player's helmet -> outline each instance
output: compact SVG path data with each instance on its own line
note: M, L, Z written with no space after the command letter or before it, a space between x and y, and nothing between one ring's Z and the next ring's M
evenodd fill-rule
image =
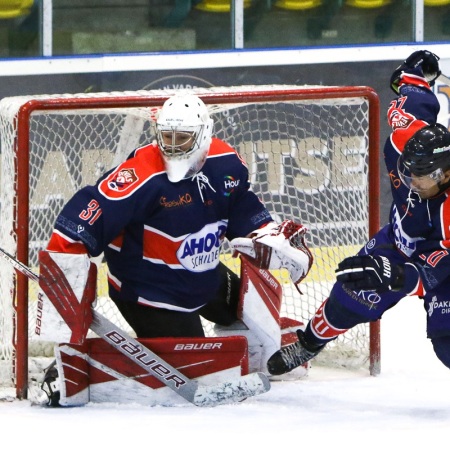
M398 160L398 169L399 175L403 183L409 188L411 188L412 174L416 177L428 177L438 183L444 178L444 172L450 168L450 132L446 127L440 124L426 126L415 133L407 142L401 155Z
M201 169L204 163L210 146L213 128L213 121L210 117L206 106L200 98L190 93L175 94L165 102L156 121L156 138L164 160L168 177L171 182L176 182L193 176ZM186 148L188 141L190 146Z

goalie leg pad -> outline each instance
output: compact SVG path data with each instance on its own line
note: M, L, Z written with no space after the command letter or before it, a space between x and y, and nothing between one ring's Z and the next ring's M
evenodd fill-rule
M90 382L88 358L89 348L88 339L82 344L61 344L55 348L56 363L59 377L58 378L60 394L59 402L60 406L81 406L87 404L90 400L89 384Z
M37 338L45 341L60 342L83 343L92 320L91 307L96 297L96 282L97 274L96 265L90 261L88 256L83 254L72 254L41 251L39 255L40 271L39 284L40 288L38 296L35 332Z
M100 338L87 339L83 345L69 344L60 344L57 350L58 369L60 378L60 406L79 406L90 402L97 403L110 402L126 404L135 403L152 406L157 405L178 405L185 400L147 371ZM177 368L186 376L205 384L213 384L227 381L232 378L248 374L248 348L246 339L241 336L219 338L156 338L138 339L143 345L159 355L167 363ZM146 361L151 369L163 375L165 368L159 364L152 365L150 360ZM130 352L136 349L130 348Z
M267 372L266 364L269 357L280 348L281 334L279 319L282 297L282 289L280 284L268 271L255 267L245 255L241 255L241 275L240 298L238 308L238 316L239 320L229 327L215 326L214 330L217 335L222 336L241 335L247 338L249 349L249 372Z

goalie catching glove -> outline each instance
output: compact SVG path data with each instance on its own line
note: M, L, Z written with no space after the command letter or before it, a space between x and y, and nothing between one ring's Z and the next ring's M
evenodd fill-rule
M304 236L308 230L303 225L295 223L291 220L286 220L279 225L273 222L253 232L250 237L233 239L230 244L236 255L236 252L248 255L255 266L261 269L279 269L284 268L288 270L291 280L299 291L298 284L305 278L309 271L313 262L313 257L305 242Z
M368 291L375 291L379 293L402 290L405 284L404 267L401 265L391 263L388 258L381 256L376 256L364 255L362 256L355 256L344 259L338 266L336 271L337 280L343 283L345 287L355 291L363 290Z

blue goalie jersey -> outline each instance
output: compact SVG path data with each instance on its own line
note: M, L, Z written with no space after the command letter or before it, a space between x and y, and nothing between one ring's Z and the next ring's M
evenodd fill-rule
M151 306L183 311L193 311L204 305L214 296L219 285L220 248L225 238L243 237L274 219L250 188L247 167L235 150L221 140L213 138L207 158L200 172L193 177L173 183L168 180L161 155L156 143L135 150L125 162L103 176L95 186L87 186L76 193L63 209L56 221L54 232L48 246L49 251L86 252L93 257L103 253L108 266L108 279L111 298L116 300L133 301Z

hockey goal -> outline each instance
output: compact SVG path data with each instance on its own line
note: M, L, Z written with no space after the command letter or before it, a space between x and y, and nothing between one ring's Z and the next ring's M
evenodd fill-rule
M291 218L304 223L310 230L307 241L315 256L315 266L302 284L303 295L299 297L283 270L276 274L285 288L282 315L306 322L327 296L334 279L334 270L340 260L356 251L379 226L379 102L377 94L369 87L272 86L205 87L194 91L207 103L215 122L215 135L227 141L238 150L248 164L252 187L278 221ZM154 140L152 123L159 108L167 97L176 92L168 90L3 98L0 102L1 172L0 247L37 271L37 252L46 246L56 217L67 200L82 186L93 183L107 170L122 161L134 148ZM0 385L15 387L15 396L27 399L32 358L52 357L53 346L35 340L37 286L15 271L7 262L0 259ZM373 375L380 370L379 339L379 323L355 327L327 348L331 360L350 366L366 365ZM99 271L97 308L116 323L130 331L107 297L104 271ZM236 264L225 244L222 257L227 264ZM206 333L211 333L211 325L205 322Z

